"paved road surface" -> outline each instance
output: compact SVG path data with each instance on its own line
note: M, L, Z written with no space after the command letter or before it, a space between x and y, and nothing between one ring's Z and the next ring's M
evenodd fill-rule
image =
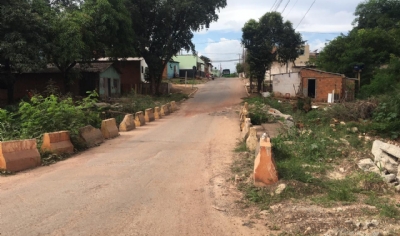
M162 235L249 235L248 228L242 226L238 220L219 210L216 204L223 202L215 179L223 169L228 169L231 156L231 152L239 135L237 114L231 107L239 103L245 95L242 83L239 79L216 79L200 87L195 97L183 103L180 110L162 119L127 133L121 133L120 137L106 142L100 146L79 154L65 161L49 166L39 168L8 177L0 177L0 235Z

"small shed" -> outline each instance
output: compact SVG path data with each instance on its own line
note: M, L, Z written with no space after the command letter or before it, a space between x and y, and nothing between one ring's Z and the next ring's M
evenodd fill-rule
M172 60L168 62L164 69L163 75L163 79L164 78L168 79L175 78L179 77L179 71L180 69L179 65L180 63L176 61L172 61Z
M115 97L121 95L121 80L119 71L113 66L113 62L94 62L87 66L82 66L81 70L83 71L84 76L80 89L83 91L89 91L98 88L99 96L102 97Z
M304 96L312 98L317 102L327 102L329 94L333 97L335 101L344 100L349 101L354 100L355 83L355 79L349 78L341 74L328 72L310 68L304 68L299 72L301 81L301 90Z
M301 80L298 72L292 72L290 73L285 73L273 75L273 91L274 95L278 97L282 97L282 96L286 97L290 96L291 97L295 97L300 88Z

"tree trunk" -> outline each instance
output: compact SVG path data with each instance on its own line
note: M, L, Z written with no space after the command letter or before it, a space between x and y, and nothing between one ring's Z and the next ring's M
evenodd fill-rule
M7 84L7 102L8 104L12 104L14 101L14 87L15 83L14 81Z
M250 76L250 81L249 79L250 83L250 93L252 93L253 85L252 87L253 78L251 74Z
M258 78L257 81L258 82L257 85L257 93L260 93L261 89L261 86L263 82L264 78L260 78L262 79Z
M70 92L70 83L68 73L67 71L63 73L64 81L64 93L66 93Z

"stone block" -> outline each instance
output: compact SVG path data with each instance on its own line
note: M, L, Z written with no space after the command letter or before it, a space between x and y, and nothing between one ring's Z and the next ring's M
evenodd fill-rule
M252 127L251 120L250 118L246 118L240 135L241 140L243 140L243 141L247 140L249 133L250 129L251 125Z
M117 127L115 118L110 118L112 119L103 120L101 124L101 130L102 134L105 139L109 139L117 137L119 134L118 129Z
M140 112L136 112L135 119L134 124L135 122L136 127L143 126L145 125L145 121L146 122L142 111L138 111Z
M155 120L155 118L154 113L152 108L148 108L150 109L146 109L145 112L145 122L151 122Z
M119 129L120 132L125 132L130 131L136 128L134 120L134 118L133 114L126 114L123 120L120 124Z
M175 101L171 101L170 103L172 112L179 110L177 108L176 102Z
M254 186L260 187L275 184L278 180L278 174L275 162L272 155L272 146L269 138L264 139L260 139L260 147L259 152L255 160L254 165Z
M70 140L70 135L69 131L58 131L60 132L45 133L43 136L43 142L41 147L41 151L46 152L50 152L59 154L72 153L73 153L74 149L74 148Z
M168 107L166 105L162 105L161 108L161 115L164 116L165 116L170 114Z
M164 105L168 106L167 107L170 114L174 112L173 111L170 103L168 103Z
M155 107L154 110L154 115L155 119L161 119L162 117L161 111L159 107Z
M11 171L20 171L40 166L41 162L40 154L39 153L37 147L36 139L29 139L27 140L20 140L12 141L0 142L0 169Z
M246 145L248 149L252 152L254 152L256 150L258 142L257 134L257 130L253 127L251 127L249 132L249 136L246 141Z
M79 129L79 133L81 138L85 141L87 146L90 147L96 146L104 142L104 138L100 129L94 128L93 126L89 125Z

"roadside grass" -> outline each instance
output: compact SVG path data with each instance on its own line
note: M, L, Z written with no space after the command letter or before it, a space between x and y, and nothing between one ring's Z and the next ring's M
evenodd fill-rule
M282 133L277 137L272 139L272 150L279 174L280 183L285 183L287 187L280 195L274 194L275 186L260 188L253 185L252 181L238 183L238 189L244 193L247 204L254 204L263 209L268 209L272 205L290 199L309 201L314 204L326 207L354 204L366 199L363 203L377 207L380 216L396 219L400 219L400 206L394 204L389 196L392 192L379 175L359 170L356 164L359 158L373 157L370 153L372 143L364 139L357 130L361 130L363 125L350 118L341 123L334 120L336 116L345 117L344 110L341 108L335 111L327 110L313 110L307 113L299 111L285 113L292 115L296 124L301 123L301 128L293 127ZM255 157L253 153L246 152L245 142L239 142L235 152L242 152L246 153L235 160L232 166L233 173L248 177L252 175ZM249 103L249 107L261 107L268 104L280 106L285 111L290 111L291 105L278 103L272 99L257 98L243 99ZM338 169L346 169L340 178L332 178L329 174L335 172L339 172Z

